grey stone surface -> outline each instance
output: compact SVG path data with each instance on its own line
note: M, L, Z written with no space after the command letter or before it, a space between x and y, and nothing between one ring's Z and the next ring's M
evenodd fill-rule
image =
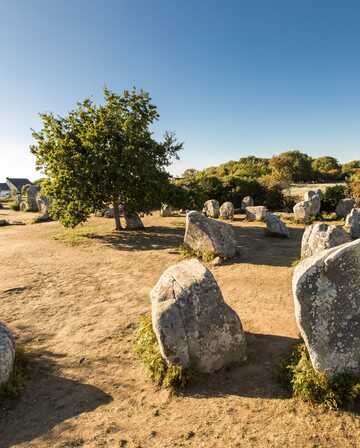
M212 218L218 218L219 216L220 209L219 202L216 200L212 199L205 202L203 208L203 212L205 215L206 216Z
M8 381L13 369L15 358L15 341L9 329L2 323L0 323L0 385L4 384Z
M237 251L235 234L233 227L229 224L209 218L196 211L190 211L186 217L186 227L184 239L184 244L197 253L206 254L211 254L225 258L230 258L234 257Z
M248 221L264 221L268 212L266 207L264 206L254 206L250 207L246 207L245 211L246 213L246 217Z
M354 239L360 238L360 208L353 208L349 214L347 215L345 223L345 227L349 230L351 237Z
M246 208L249 207L253 207L254 205L254 201L252 197L251 196L247 196L243 198L241 204L241 209L245 211Z
M351 242L319 253L304 260L296 267L293 278L293 289L296 320L302 336L308 349L313 366L318 371L323 372L331 377L345 372L360 375L360 239Z
M173 212L172 209L172 207L168 204L162 204L160 211L160 216L165 217L171 217Z
M220 213L220 218L224 219L225 220L233 220L234 214L234 207L232 203L232 202L227 201L229 202L225 202L221 205L219 215Z
M347 198L340 200L336 208L336 213L339 218L345 218L351 211L355 206L355 200L351 198Z
M130 214L125 212L124 214L125 224L125 229L128 230L139 230L144 229L144 226L138 214L136 213L132 213Z
M284 222L277 216L276 215L271 213L267 213L265 220L267 226L266 231L269 236L276 236L280 237L289 238L290 235L289 230L286 226Z
M20 206L20 210L24 212L37 212L38 210L37 197L39 193L40 189L37 185L33 185L29 184L30 185L26 185L22 188L21 195Z
M303 201L298 203L293 207L294 217L297 222L305 223L310 219L312 210L312 205L310 201Z
M301 255L304 258L315 254L324 250L344 244L350 241L350 235L340 226L323 223L317 223L306 227L306 228L302 238Z
M162 355L167 362L189 367L199 372L208 373L218 370L227 365L236 362L242 362L246 360L246 342L240 319L233 309L225 303L220 290L211 272L196 259L184 261L169 268L164 272L150 294L152 306L152 322Z

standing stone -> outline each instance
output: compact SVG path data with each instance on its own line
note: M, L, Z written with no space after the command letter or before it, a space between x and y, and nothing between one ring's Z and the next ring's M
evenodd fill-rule
M264 206L255 206L251 207L246 207L245 211L246 213L246 217L248 221L264 221L268 212L266 207Z
M360 375L360 240L356 240L347 244L324 251L302 261L295 270L293 280L293 289L296 321L308 350L313 367L318 371L332 377L338 374L347 373Z
M276 236L285 238L289 238L290 234L288 229L282 220L277 216L276 215L271 213L267 213L265 220L267 226L266 231L266 233L270 236Z
M230 202L225 202L221 205L220 210L220 218L224 219L225 220L233 220L234 214L234 207L232 203Z
M162 204L160 211L160 216L163 217L171 217L172 215L172 207L168 204Z
M39 222L37 223L45 222L53 220L52 219L50 215L50 201L48 197L43 195L39 193L36 198L38 210L42 214L36 218L34 222Z
M311 217L312 205L310 201L303 201L296 204L293 209L295 220L295 221L303 223L306 223L310 218Z
M144 226L138 214L137 213L133 213L129 214L125 212L124 214L125 224L125 229L128 230L140 230L144 229Z
M337 205L336 209L336 213L339 218L345 218L351 211L355 206L355 200L350 198L345 198L347 199L341 199Z
M351 237L354 239L360 238L360 208L353 208L349 214L347 215L345 223L346 228L348 228L350 232Z
M311 216L316 216L320 213L321 205L321 201L320 190L314 191L309 190L311 191L306 192L304 196L304 201L309 201L311 204L311 210L310 212Z
M243 198L241 204L241 209L245 211L247 207L253 207L254 205L254 201L252 197L251 196L247 196Z
M7 383L13 370L15 358L15 341L10 331L4 324L0 323L0 386Z
M218 218L219 216L219 202L216 200L209 200L204 203L203 212L205 215L206 216L212 218Z
M29 184L23 187L21 191L20 210L24 212L38 212L37 197L38 195L40 190L38 186Z
M317 223L307 227L302 237L301 254L302 257L308 257L324 250L344 244L350 241L350 236L341 226L333 225L329 225L325 223Z
M150 294L152 306L152 316L153 328L157 338L162 356L168 363L179 364L186 368L190 367L198 372L208 373L216 371L229 364L246 360L246 342L240 319L233 309L226 304L216 281L211 272L196 259L191 259L179 263L167 269L162 275Z
M233 227L229 224L206 217L202 214L196 211L190 211L186 217L186 227L184 239L184 244L196 253L198 254L205 255L211 254L223 258L230 258L234 257L237 251L235 235Z

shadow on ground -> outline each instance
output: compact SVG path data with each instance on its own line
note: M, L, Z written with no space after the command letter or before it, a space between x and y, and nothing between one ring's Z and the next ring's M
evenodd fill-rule
M195 379L193 386L187 389L184 395L196 398L219 397L223 397L231 395L253 398L273 399L290 398L289 394L281 384L278 378L280 364L290 352L293 347L299 340L293 338L263 334L246 333L248 345L248 360L242 365L236 365L222 370L212 375L205 375Z
M97 240L101 242L105 245L121 251L156 250L162 250L177 247L182 243L185 229L181 227L167 227L154 226L148 227L141 231L122 231L104 235L100 235L93 233L85 235L89 238Z
M234 227L238 244L239 256L236 262L253 264L290 267L294 262L300 258L301 252L301 240L304 230L300 228L290 228L290 238L281 238L266 236L264 227L253 226L249 227L241 226L243 227Z
M256 226L234 226L238 249L240 255L224 263L229 264L245 263L262 265L283 266L288 267L300 257L301 238L303 233L303 229L294 228L290 229L290 233L291 237L289 239L277 238L266 236L264 227ZM87 238L99 241L105 245L121 251L140 251L153 250L176 249L183 243L185 227L170 227L155 226L147 227L141 231L125 231L115 232L103 235L94 233L90 233L85 236Z
M56 360L60 356L47 352L28 354L28 367L29 377L22 395L17 399L2 399L0 413L0 441L1 448L8 448L22 443L27 444L50 431L57 425L69 419L94 410L98 407L112 401L112 397L94 386L82 383L63 377L56 372Z

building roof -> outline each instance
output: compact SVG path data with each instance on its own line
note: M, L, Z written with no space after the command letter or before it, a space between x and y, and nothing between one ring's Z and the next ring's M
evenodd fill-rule
M30 184L32 184L33 183L29 180L25 178L6 178L8 184L9 186L9 183L13 186L20 192L23 186Z
M10 191L10 189L8 185L6 184L8 183L0 183L0 191Z

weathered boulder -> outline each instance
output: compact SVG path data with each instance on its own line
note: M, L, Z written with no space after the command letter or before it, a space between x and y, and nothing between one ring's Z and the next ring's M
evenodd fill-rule
M321 195L321 190L319 189L314 190L316 191L312 190L306 191L304 194L304 201L312 200L311 199L312 197L316 195Z
M21 191L20 210L24 212L37 212L38 210L37 197L39 193L40 189L37 185L33 185L29 184L23 187Z
M341 226L333 225L329 225L325 223L317 223L307 227L302 237L301 254L302 257L308 257L324 250L344 244L350 241L350 236Z
M268 212L266 207L264 206L253 206L251 207L246 207L245 211L247 220L252 221L264 221Z
M246 342L240 319L233 309L226 304L216 281L211 272L196 259L191 259L179 263L167 269L162 275L150 294L152 306L152 316L153 328L160 346L161 354L168 363L179 364L185 367L190 367L198 372L209 373L220 369L229 364L246 360Z
M9 329L2 323L0 323L0 386L4 384L8 381L13 370L15 358L15 341L13 336Z
M349 214L347 215L345 223L345 227L349 230L351 237L354 239L360 238L360 208L353 208Z
M312 210L312 205L310 201L304 201L297 203L293 208L293 209L295 221L305 223L310 219Z
M232 226L229 224L209 218L196 211L189 211L186 216L186 227L184 239L184 244L196 253L205 254L211 254L225 258L231 258L236 255L237 248L234 230Z
M302 261L295 270L293 280L293 289L296 321L308 350L314 368L318 371L323 372L331 377L345 372L360 375L360 239L325 251Z
M251 196L247 196L243 198L241 204L241 209L245 211L246 208L249 207L253 207L254 205L254 201L252 197Z
M138 214L136 213L126 213L125 211L124 215L125 223L125 229L128 230L140 230L144 229L144 226Z
M160 211L160 216L163 217L171 217L173 212L172 209L172 207L168 204L162 204Z
M220 218L224 219L225 220L233 220L234 214L234 207L232 203L233 202L225 202L221 205L220 210Z
M320 212L321 206L321 202L320 193L318 193L314 191L309 191L305 193L304 198L305 201L309 201L311 204L311 208L310 212L311 216L317 216Z
M38 209L41 214L41 215L36 218L35 218L34 222L37 223L51 221L52 219L50 215L50 201L48 197L40 194L38 194L36 200Z
M218 218L219 216L219 202L216 200L209 200L205 202L203 208L203 212L205 215L206 216L212 218Z
M267 224L266 233L270 236L276 236L285 238L289 238L290 234L288 229L284 223L279 217L274 214L268 212L265 218L266 226Z
M351 198L344 198L346 199L341 199L338 203L336 207L336 213L339 218L345 218L351 211L355 206L355 200Z

